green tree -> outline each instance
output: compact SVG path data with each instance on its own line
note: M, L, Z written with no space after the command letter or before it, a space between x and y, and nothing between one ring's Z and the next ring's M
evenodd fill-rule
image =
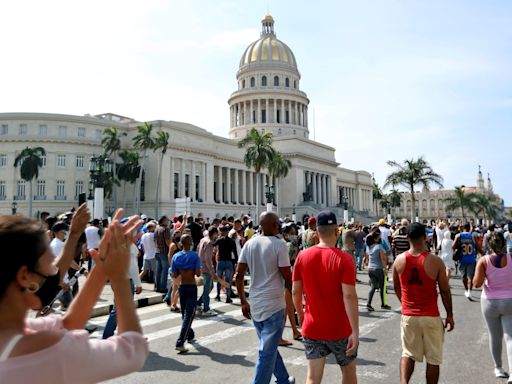
M275 151L273 156L268 166L268 171L270 176L276 178L276 187L275 191L276 195L277 214L279 215L279 196L280 182L281 178L285 178L288 174L289 171L292 166L291 161L283 156L282 153Z
M398 189L393 188L388 195L389 199L390 202L392 207L400 207L401 205L402 194L397 190Z
M18 167L20 164L20 175L22 179L29 182L29 211L28 216L32 218L33 192L33 179L37 179L39 175L39 168L43 166L43 161L42 157L46 155L45 149L41 147L27 147L22 150L20 154L15 158L14 167Z
M275 152L274 148L272 146L272 133L267 131L260 133L256 128L252 128L245 138L238 143L239 148L245 148L246 150L244 157L244 163L249 168L253 168L256 174L256 215L255 220L259 222L260 194L261 196L260 187L260 176L261 170L268 167L274 156Z
M126 136L126 133L120 133L118 127L109 127L104 129L103 133L102 144L104 151L107 156L111 157L112 161L113 170L113 180L108 182L109 188L105 188L112 191L114 206L114 210L118 208L117 193L116 166L117 158L118 154L121 149L121 143L120 136Z
M153 150L156 151L160 151L160 158L158 175L157 180L156 194L155 203L156 201L155 208L155 218L159 218L160 191L162 168L163 160L168 148L170 134L167 132L161 130L157 132L156 137L154 141ZM194 180L191 181L194 182Z
M411 221L414 221L415 213L415 206L416 198L414 190L415 186L420 185L427 191L432 183L440 187L442 187L443 178L433 170L429 164L421 156L417 160L413 159L405 160L403 164L400 164L395 161L388 161L387 164L395 169L392 173L387 176L384 187L401 185L406 188L411 194L412 205L411 210Z
M449 197L445 199L446 207L446 211L453 211L460 208L462 216L462 222L465 223L465 213L469 211L474 211L475 207L474 198L473 194L469 193L465 193L465 186L456 186L454 190L454 195Z
M135 151L130 151L125 149L119 152L119 156L123 162L117 164L117 178L123 182L123 207L126 207L126 187L127 183L134 184L138 178L140 173L139 153Z
M376 212L377 215L379 215L379 202L383 197L383 193L380 187L376 181L374 177L372 177L373 184L372 189L372 195Z
M141 187L143 172L145 172L145 167L147 158L148 150L153 149L154 145L154 138L152 134L153 126L146 122L141 126L137 126L138 134L133 137L133 143L135 148L141 152L142 157L142 161L140 169L139 176L137 182L135 198L135 214L140 214Z
M474 193L469 196L471 200L471 205L469 209L477 216L483 213L483 220L494 220L498 217L500 210L500 203L495 195L482 193Z

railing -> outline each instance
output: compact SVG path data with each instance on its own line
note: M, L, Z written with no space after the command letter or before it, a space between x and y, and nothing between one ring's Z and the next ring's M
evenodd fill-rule
M55 195L54 198L55 200L64 201L62 200L67 200L67 197L63 195Z
M24 195L14 195L13 198L13 200L25 200L26 198L26 196Z
M34 198L34 200L39 200L37 201L46 200L46 196L44 195L35 195Z

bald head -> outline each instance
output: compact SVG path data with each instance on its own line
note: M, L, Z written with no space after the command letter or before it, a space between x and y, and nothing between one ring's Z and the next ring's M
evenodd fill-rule
M264 236L273 236L279 234L279 228L280 226L279 221L279 217L275 213L271 212L265 212L260 215L260 223Z

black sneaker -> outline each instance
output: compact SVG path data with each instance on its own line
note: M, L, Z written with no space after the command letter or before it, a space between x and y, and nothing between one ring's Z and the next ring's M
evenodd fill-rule
M391 307L388 305L381 305L381 309L390 310L391 310Z
M369 312L373 312L374 310L374 309L371 305L367 304L366 307Z
M236 293L231 292L230 298L239 298L239 294L238 296Z
M215 299L215 301L220 302L221 300L220 296L216 296Z
M233 303L233 300L231 298L227 298L226 301L226 303Z

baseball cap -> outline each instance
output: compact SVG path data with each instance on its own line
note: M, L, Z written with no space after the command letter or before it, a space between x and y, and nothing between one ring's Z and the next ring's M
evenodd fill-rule
M314 217L309 217L308 220L308 224L315 224L317 221L318 220Z
M325 211L321 211L317 216L317 225L321 226L324 225L337 225L337 220L336 216L332 211L326 210Z
M408 226L407 232L407 236L412 240L416 240L425 236L426 236L426 230L425 225L422 224L417 222L415 222Z
M386 224L385 219L383 219L383 218L379 220L379 225L385 225Z
M140 217L140 219L144 220L148 218L147 217L145 214L142 214Z

